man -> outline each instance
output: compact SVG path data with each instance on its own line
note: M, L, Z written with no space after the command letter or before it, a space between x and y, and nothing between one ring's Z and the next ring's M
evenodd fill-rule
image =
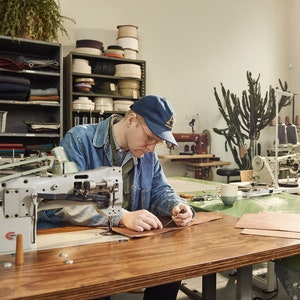
M138 231L164 228L157 216L171 216L177 226L186 226L193 218L194 212L189 205L175 193L167 182L161 166L154 150L157 145L165 141L177 145L172 133L172 129L175 116L170 104L163 98L151 95L142 98L134 103L124 117L113 115L99 124L83 125L73 127L65 136L61 143L69 160L75 162L79 170L86 170L98 168L104 166L122 166L123 182L123 208L120 216L114 216L112 220L113 226L123 226ZM107 225L108 219L98 214L93 206L75 206L73 207L66 207L55 211L53 216L48 214L47 218L71 224L91 226L100 225ZM144 300L175 300L180 286L180 282L145 289Z

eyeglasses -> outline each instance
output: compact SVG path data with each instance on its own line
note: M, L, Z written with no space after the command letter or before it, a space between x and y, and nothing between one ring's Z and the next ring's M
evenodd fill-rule
M163 144L164 141L162 140L158 140L153 137L150 136L147 132L144 126L144 125L141 120L140 121L138 117L137 119L142 129L146 138L145 142L147 146L150 146Z

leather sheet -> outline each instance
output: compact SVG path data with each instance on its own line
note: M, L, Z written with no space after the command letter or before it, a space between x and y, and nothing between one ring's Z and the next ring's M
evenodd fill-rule
M138 232L127 228L121 227L113 227L113 231L115 232L131 238L143 237L156 235L172 231L178 230L182 230L186 227L179 227L173 222L166 227L162 229L157 229L148 231ZM212 221L215 220L221 219L222 217L219 213L215 212L197 212L193 220L188 226L198 225L199 224ZM161 220L162 224L166 224L172 219L169 217L160 217L159 219Z
M238 221L235 226L235 228L243 228L241 234L248 234L277 237L292 238L300 239L300 214L281 212L261 212L257 214L244 214Z

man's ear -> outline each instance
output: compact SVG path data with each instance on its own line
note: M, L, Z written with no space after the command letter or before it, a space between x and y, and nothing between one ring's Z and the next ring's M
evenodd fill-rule
M132 124L130 123L137 121L137 117L136 113L132 112L128 114L130 115L127 116L127 120L128 124Z

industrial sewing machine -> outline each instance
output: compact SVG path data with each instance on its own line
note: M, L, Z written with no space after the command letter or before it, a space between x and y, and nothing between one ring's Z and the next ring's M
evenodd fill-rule
M277 182L275 172L276 166L278 169L278 185L288 192L295 193L299 192L298 189L298 181L300 170L300 152L281 156L280 155L277 159L273 156L268 156L264 157L260 156L255 156L252 161L253 169L253 181L257 183L262 183L267 184L271 186L275 186Z
M175 139L178 143L183 142L188 143L192 143L192 146L188 150L181 154L207 154L208 152L208 139L206 134L204 133L173 133L173 135ZM170 150L170 151L175 148L172 148L172 145L167 145Z
M16 163L1 165L0 172L3 176L0 179L1 184L0 191L0 253L14 252L16 244L16 234L23 234L23 246L25 251L34 249L36 245L36 236L37 218L39 210L44 210L58 208L75 205L93 205L99 214L103 215L108 218L109 224L109 229L111 229L110 219L119 213L122 205L123 198L122 193L123 189L122 174L122 169L119 167L104 167L92 170L78 172L76 167L66 160L62 147L58 147L53 149L54 156L47 156L40 158L32 158ZM26 166L29 165L34 166L30 171ZM14 168L19 168L18 172L14 172Z

